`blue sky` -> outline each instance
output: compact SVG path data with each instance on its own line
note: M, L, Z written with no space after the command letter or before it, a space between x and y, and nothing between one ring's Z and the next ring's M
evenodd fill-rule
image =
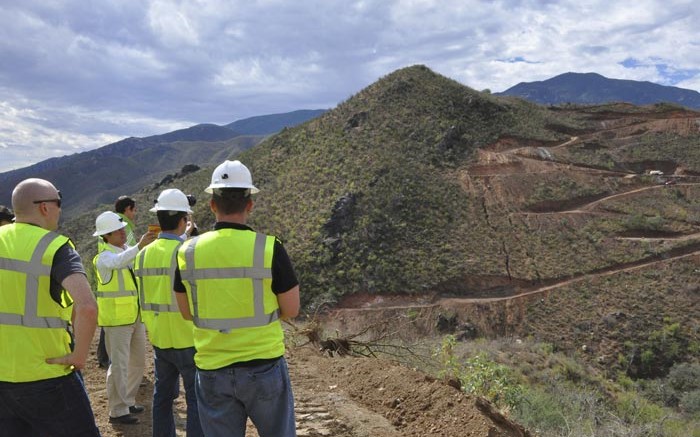
M585 1L538 1L408 0L402 1L290 0L102 0L0 0L0 172L25 166L53 157L94 149L126 137L159 134L200 123L226 124L246 117L304 109L332 108L368 85L399 68L419 63L473 88L502 91L518 83L543 80L565 72L595 72L611 78L643 80L700 91L700 4L691 0Z

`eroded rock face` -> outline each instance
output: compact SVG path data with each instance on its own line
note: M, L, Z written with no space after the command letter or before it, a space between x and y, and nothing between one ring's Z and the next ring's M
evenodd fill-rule
M357 195L354 193L346 193L337 200L333 207L331 217L324 225L324 229L329 236L337 236L352 229L354 224L354 213L357 200Z

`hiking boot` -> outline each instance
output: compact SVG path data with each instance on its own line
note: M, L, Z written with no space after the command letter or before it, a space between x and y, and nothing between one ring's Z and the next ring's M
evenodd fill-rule
M139 419L131 414L121 415L123 416L113 417L109 417L109 423L127 424L129 425L138 423Z

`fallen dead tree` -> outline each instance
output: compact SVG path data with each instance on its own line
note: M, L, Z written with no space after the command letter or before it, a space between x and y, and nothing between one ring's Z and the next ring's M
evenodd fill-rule
M323 329L317 313L300 326L289 321L285 322L291 326L293 335L306 339L299 346L310 344L318 348L321 353L330 357L339 356L376 357L381 356L390 357L404 361L406 357L423 361L427 359L416 351L415 345L406 345L396 340L403 327L411 322L400 316L390 318L368 325L358 332L342 334L336 330L334 335L324 335Z

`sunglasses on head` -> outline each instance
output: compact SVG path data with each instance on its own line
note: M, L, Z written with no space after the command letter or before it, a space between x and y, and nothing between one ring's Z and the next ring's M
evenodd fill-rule
M62 195L60 191L61 190L57 190L58 199L49 199L37 200L33 201L33 204L38 204L48 202L52 202L56 203L57 207L61 208L62 202Z

